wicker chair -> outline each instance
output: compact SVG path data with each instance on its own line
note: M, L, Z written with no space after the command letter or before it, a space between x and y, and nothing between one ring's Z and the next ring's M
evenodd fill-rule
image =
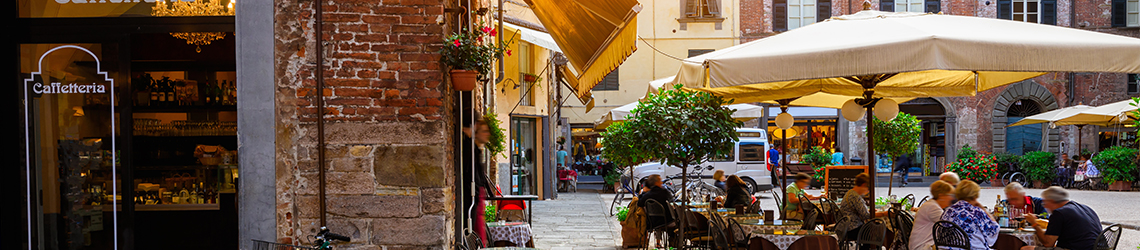
M932 231L935 245L937 249L943 249L947 248L956 249L971 250L971 245L968 236L962 228L952 222L946 221L939 221L936 222Z
M863 225L859 232L858 238L856 242L861 248L873 247L877 249L882 248L885 244L886 232L887 228L886 223L881 219L873 219Z
M1098 239L1094 249L1098 250L1115 250L1119 242L1119 239L1121 235L1121 226L1118 224L1113 224L1103 230L1102 234L1098 236Z

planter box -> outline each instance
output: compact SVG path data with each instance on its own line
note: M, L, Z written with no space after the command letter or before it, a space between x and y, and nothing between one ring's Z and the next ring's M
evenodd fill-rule
M990 181L992 187L1004 187L1004 186L999 178L996 177L989 180L989 183Z
M1117 181L1112 184L1108 186L1108 190L1111 191L1131 191L1132 189L1132 182L1124 181Z

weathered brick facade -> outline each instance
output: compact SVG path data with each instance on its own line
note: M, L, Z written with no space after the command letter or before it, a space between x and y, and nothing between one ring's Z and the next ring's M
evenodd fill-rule
M1104 73L1050 73L1024 82L982 92L972 97L937 98L946 111L947 124L952 124L952 145L948 145L948 154L953 156L956 148L969 144L979 150L989 152L1004 150L1004 128L1006 121L1005 111L1011 101L1022 99L1038 100L1045 109L1066 107L1079 104L1094 106L1124 100L1131 96L1126 90L1126 74ZM1057 0L1057 25L1140 38L1140 27L1124 28L1111 27L1111 0ZM741 43L773 35L771 6L774 0L740 1L741 15ZM941 12L945 14L997 18L997 0L941 0ZM1077 152L1077 128L1073 126L1062 126L1049 131L1049 148L1059 150L1063 141L1065 151L1072 154ZM832 0L832 16L844 15L859 11L864 1L854 0ZM1089 126L1083 129L1083 148L1097 151L1097 127ZM850 133L851 143L846 152L865 153L865 140L860 133ZM863 131L864 122L851 123L849 131ZM879 0L868 1L874 10L879 8Z
M315 96L321 94L325 99L325 130L327 169L327 225L335 231L353 237L353 242L342 249L450 249L454 236L454 175L451 145L455 137L451 91L440 68L438 51L444 34L449 30L443 8L451 3L440 0L381 0L374 1L340 0L324 1L323 48L319 48L315 42L313 1L276 0L277 11L275 25L277 129L277 233L281 241L308 242L319 226L317 141ZM317 94L315 74L317 49L324 49L325 89Z

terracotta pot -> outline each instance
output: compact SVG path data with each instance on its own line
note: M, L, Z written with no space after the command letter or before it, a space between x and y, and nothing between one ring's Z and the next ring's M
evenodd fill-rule
M1131 191L1132 187L1132 182L1126 181L1117 181L1107 187L1109 191Z
M470 70L450 70L450 74L451 80L453 87L456 91L470 91L474 89L477 81L478 72Z
M1004 185L1002 185L1002 181L997 177L996 176L992 178L988 181L990 182L992 187L1004 187Z
M530 75L528 74L523 76L523 80L526 82L535 82L537 79L538 78L534 75Z

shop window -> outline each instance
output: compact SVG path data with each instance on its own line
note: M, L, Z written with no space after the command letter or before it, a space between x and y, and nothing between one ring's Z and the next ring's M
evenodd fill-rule
M754 142L740 142L738 149L739 153L741 162L765 162L765 155L766 151L764 143Z
M1056 13L1057 9L1056 4L1056 0L998 0L998 17L1001 19L1055 25L1057 17Z
M1113 27L1140 27L1140 0L1112 0L1112 11L1111 18Z
M19 18L64 18L87 17L180 17L193 16L235 16L235 0L196 0L192 1L172 0L124 0L120 1L78 0L19 0Z
M613 71L606 75L604 79L596 85L594 86L593 91L619 90L619 69L614 69Z

